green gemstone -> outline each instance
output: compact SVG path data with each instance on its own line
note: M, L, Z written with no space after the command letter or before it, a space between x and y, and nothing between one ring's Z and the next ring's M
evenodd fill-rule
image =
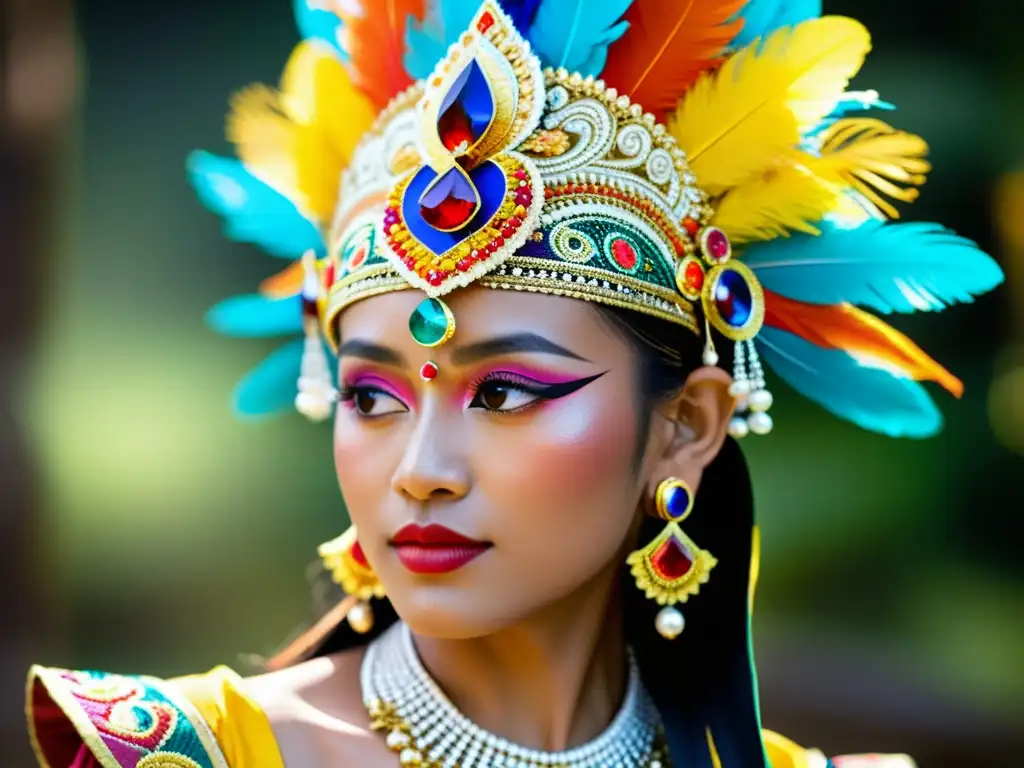
M427 347L438 346L451 338L455 329L455 319L450 309L441 300L434 298L428 298L419 304L411 316L409 322L410 333L416 342Z

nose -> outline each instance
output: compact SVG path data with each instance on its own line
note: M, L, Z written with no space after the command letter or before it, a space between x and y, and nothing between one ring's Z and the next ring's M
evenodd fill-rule
M458 437L456 425L445 422L439 403L432 403L423 410L400 463L392 478L392 487L394 491L410 499L421 502L436 500L456 500L467 496L471 485L471 477L468 465L460 448L463 441Z

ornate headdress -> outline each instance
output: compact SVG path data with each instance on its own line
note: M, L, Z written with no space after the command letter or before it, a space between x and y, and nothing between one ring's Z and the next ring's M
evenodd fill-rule
M416 341L429 346L446 342L456 329L445 295L468 284L569 296L654 315L704 337L706 364L717 364L715 337L733 341L734 391L742 405L729 430L736 436L772 429L762 361L802 394L863 427L895 436L923 437L938 431L942 418L919 381L932 380L958 396L962 384L903 335L856 304L883 313L937 310L991 289L1003 279L1000 269L972 243L933 223L890 224L898 213L889 200L912 201L929 168L924 140L857 112L891 108L875 92L846 90L871 46L866 29L847 17L819 17L821 4L755 0L616 0L607 2L416 0L296 0L301 41L288 63L280 90L254 85L236 96L227 125L238 161L196 152L190 160L190 176L205 203L226 218L226 234L295 261L253 295L231 298L211 310L211 324L229 335L305 334L275 353L240 383L235 402L242 413L267 413L292 402L313 419L329 416L333 386L325 346L334 347L338 313L357 300L396 290L419 290L425 297L409 322Z

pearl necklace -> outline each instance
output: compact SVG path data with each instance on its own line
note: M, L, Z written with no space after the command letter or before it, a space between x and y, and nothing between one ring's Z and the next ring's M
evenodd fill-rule
M414 647L411 632L404 623L397 623L368 646L361 668L362 696L374 729L387 732L387 747L398 753L400 765L427 768L668 768L667 751L663 743L658 712L641 682L638 669L631 652L627 689L623 704L607 729L588 743L562 752L545 752L520 746L478 727L457 710L424 668Z

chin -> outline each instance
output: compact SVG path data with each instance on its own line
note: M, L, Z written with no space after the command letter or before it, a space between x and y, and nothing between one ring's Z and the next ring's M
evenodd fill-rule
M417 586L404 591L401 595L391 595L392 603L399 617L416 635L453 640L467 640L491 635L515 623L518 617L501 613L493 597L476 590L469 590L448 586Z

